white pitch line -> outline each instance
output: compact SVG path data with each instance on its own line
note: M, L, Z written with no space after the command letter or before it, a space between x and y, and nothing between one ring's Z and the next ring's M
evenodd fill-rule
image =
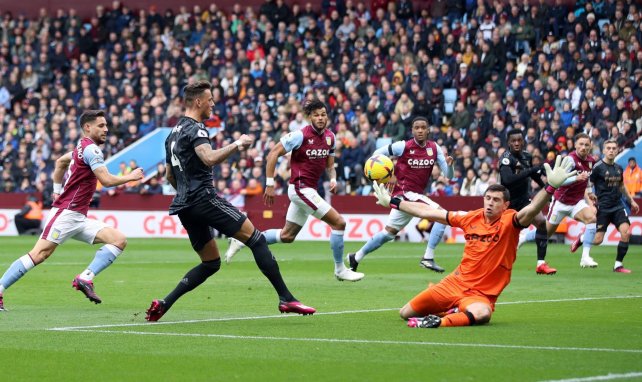
M166 321L151 323L147 322L141 323L110 324L83 326L59 327L50 328L46 330L59 331L69 331L85 329L116 328L114 327L130 327L156 325L185 324L196 323L230 321L267 319L280 318L299 317L298 315L274 315L242 317L213 318L207 319L172 321ZM610 299L627 299L642 298L642 296L634 296L591 297L566 299L542 300L531 300L507 302L500 302L495 305L529 304L534 303L568 302L579 301L601 300ZM377 312L394 311L400 308L381 308L379 309L357 310L326 312L317 313L314 315L334 315Z
M631 373L618 374L614 374L610 373L606 375L577 378L565 379L542 381L545 382L583 382L598 381L602 381L620 379L625 379L634 378L642 376L642 372L629 372Z
M535 346L519 345L487 344L463 343L426 342L410 341L373 340L353 339L311 338L276 337L268 336L252 336L217 334L185 333L161 332L124 331L110 330L94 330L84 329L82 330L69 330L75 332L83 332L136 335L168 336L234 339L256 340L279 341L315 342L338 343L365 344L400 345L437 346L460 347L472 347L491 348L508 349L531 350L564 351L610 352L617 353L634 353L638 354L642 353L642 349L624 349L602 348L560 347Z

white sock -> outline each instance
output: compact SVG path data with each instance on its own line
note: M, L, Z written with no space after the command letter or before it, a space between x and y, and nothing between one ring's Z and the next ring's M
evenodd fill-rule
M583 246L582 257L582 259L586 259L590 258L590 251L591 247Z
M335 263L335 273L339 273L347 269L344 263L342 262L338 263Z
M95 276L95 275L91 270L87 269L86 270L82 272L79 276L82 280L91 281L92 281Z
M5 290L5 287L2 285L0 285L0 296L2 295Z
M427 247L425 253L423 257L425 259L434 259L434 249L432 248Z
M537 266L539 266L545 263L545 260L538 260L537 262Z
M616 268L623 266L623 263L619 261L615 261L614 269L618 269ZM0 295L1 293L1 285L0 287Z

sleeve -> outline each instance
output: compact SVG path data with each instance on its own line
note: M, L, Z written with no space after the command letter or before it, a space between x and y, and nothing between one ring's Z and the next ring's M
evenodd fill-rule
M91 169L93 171L102 166L105 166L104 157L102 152L98 146L94 144L86 146L83 152L83 160Z
M526 170L523 171L518 174L513 173L512 167L510 165L510 158L506 157L501 158L499 171L500 169L501 184L508 187L512 185L512 184L530 176L530 171Z
M282 137L281 137L280 141L285 148L286 152L290 152L295 149L299 148L303 142L303 134L300 130L293 132L289 133Z
M470 212L466 211L456 211L454 212L449 212L447 213L447 217L448 225L452 226L453 227L458 227L463 228L466 224L466 219Z
M398 157L402 155L405 149L405 145L406 145L405 141L399 141L394 143L387 145L381 147L374 152L373 155L377 154L384 155L390 157L394 156Z
M192 147L195 147L194 148L203 144L210 144L209 136L208 131L203 128L198 127L200 126L194 126L195 131L191 134L190 139L191 137Z
M513 211L512 214L512 216L510 217L512 224L513 228L517 229L518 231L528 228L528 226L522 226L517 217L517 211Z
M454 174L454 170L452 166L448 166L447 161L446 163L446 158L441 148L438 144L434 144L436 145L437 154L437 158L438 164L443 175L444 174L448 179L452 179L452 178Z
M331 146L329 155L333 157L335 157L336 143L336 137L333 132L332 135L332 148Z

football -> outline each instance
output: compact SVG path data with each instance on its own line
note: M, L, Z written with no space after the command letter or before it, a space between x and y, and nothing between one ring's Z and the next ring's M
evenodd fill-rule
M384 184L388 182L391 178L394 172L394 166L392 160L388 157L384 155L374 155L367 160L364 166L364 173L367 179L371 181L376 181L380 184Z

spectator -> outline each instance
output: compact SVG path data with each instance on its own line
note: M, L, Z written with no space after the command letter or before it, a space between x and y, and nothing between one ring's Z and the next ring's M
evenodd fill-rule
M14 222L17 230L20 235L30 232L37 235L40 231L40 227L42 223L43 214L42 211L42 202L37 199L34 195L28 195L26 202L21 211L14 216Z

